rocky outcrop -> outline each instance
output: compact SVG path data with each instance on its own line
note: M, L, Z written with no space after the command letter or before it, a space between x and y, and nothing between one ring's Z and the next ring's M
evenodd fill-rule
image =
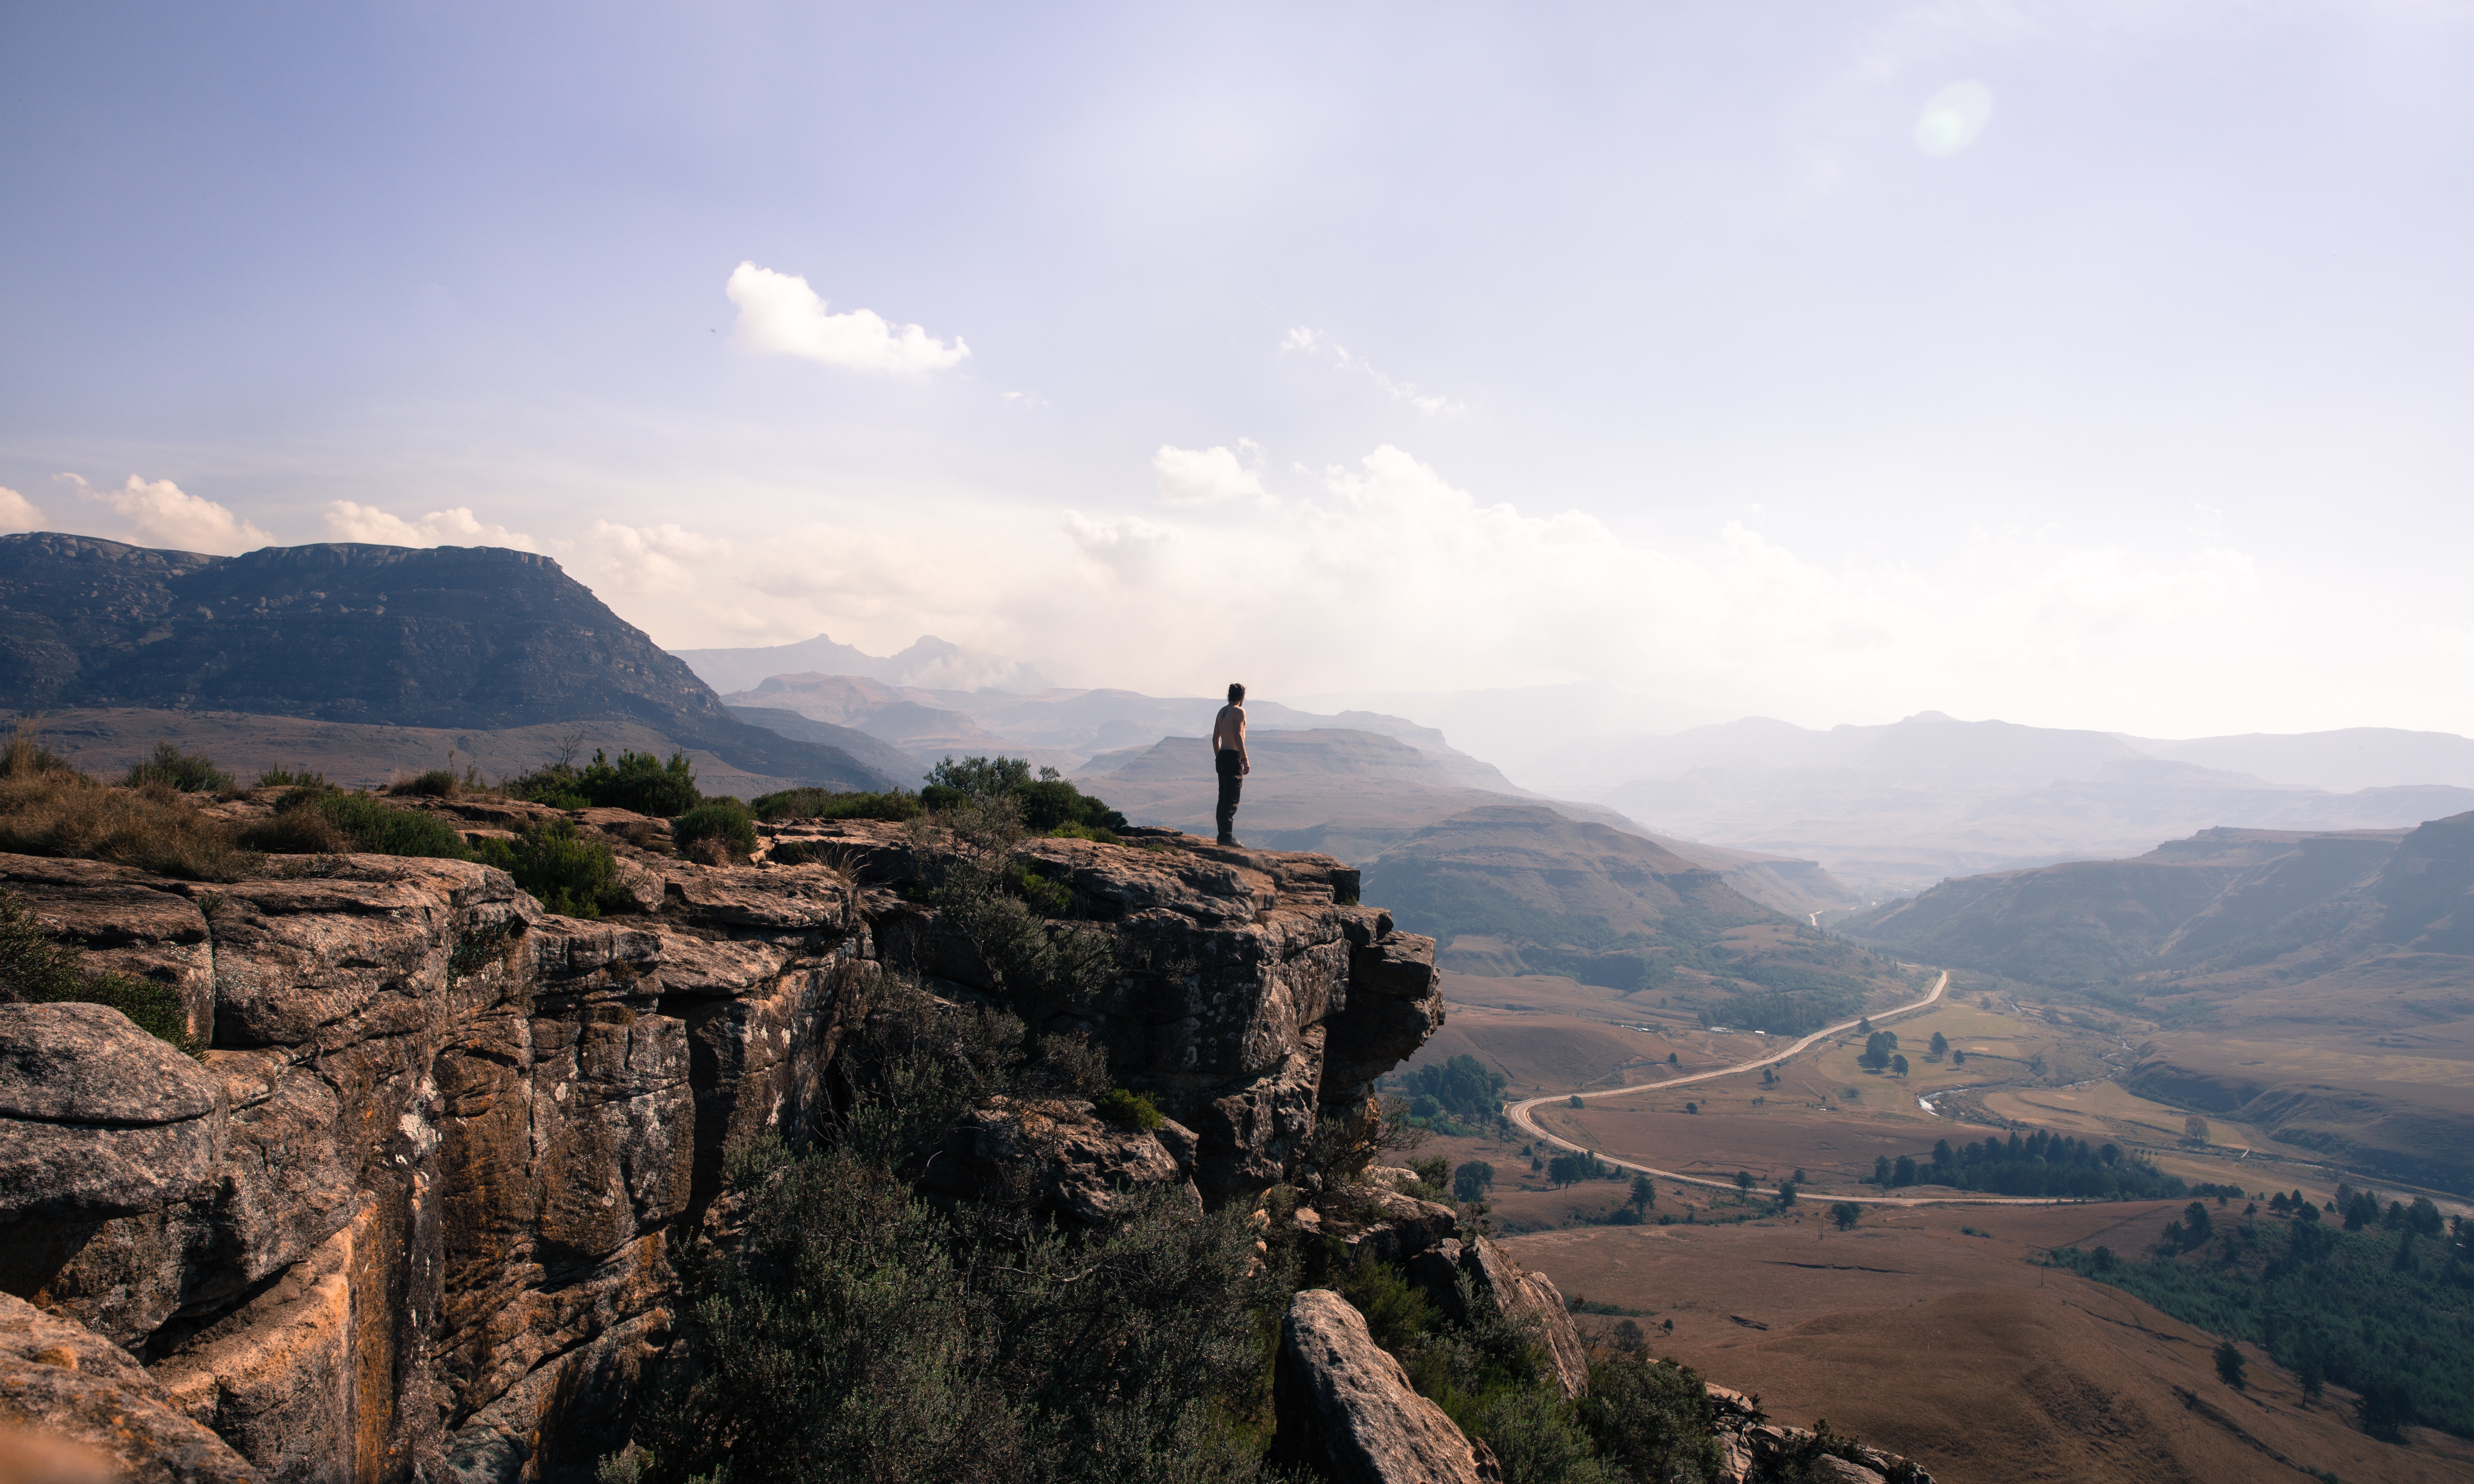
M1152 1131L1118 1126L1099 1118L1086 1099L1055 1099L1022 1104L1002 1097L972 1113L948 1136L939 1159L932 1162L923 1184L930 1192L969 1199L1004 1196L1019 1200L1034 1216L1053 1215L1086 1225L1100 1225L1128 1194L1155 1186L1172 1190L1199 1210L1203 1203L1190 1176L1198 1141L1192 1132L1172 1120Z
M1770 1423L1756 1398L1714 1384L1706 1387L1713 1411L1723 1484L1758 1484L1792 1480L1799 1484L1934 1484L1934 1475L1912 1461L1829 1431L1825 1422L1820 1431Z
M1467 1241L1445 1240L1409 1259L1408 1274L1443 1314L1459 1323L1469 1323L1473 1304L1491 1304L1516 1324L1535 1328L1559 1386L1568 1399L1587 1394L1589 1376L1588 1351L1560 1291L1545 1275L1525 1270L1492 1240L1480 1234Z
M1284 1318L1273 1379L1278 1446L1285 1458L1339 1484L1473 1484L1503 1479L1492 1450L1463 1434L1440 1406L1417 1393L1399 1362L1374 1343L1361 1314L1337 1293L1317 1289L1296 1294Z
M0 1293L0 1471L12 1477L124 1480L136 1484L257 1484L262 1474L222 1439L175 1408L159 1384L133 1356L79 1325L47 1313L18 1298Z
M193 1062L98 1006L0 1008L0 1287L150 1368L169 1414L218 1435L268 1478L530 1480L586 1471L628 1427L634 1384L670 1338L674 1251L717 1194L725 1147L767 1129L797 1144L823 1119L845 1012L887 968L916 968L948 999L1000 999L1037 1034L1078 1034L1107 1052L1111 1078L1151 1097L1170 1120L1152 1133L1103 1123L1078 1099L984 1108L956 1133L948 1196L995 1179L1031 1182L1048 1209L1085 1221L1145 1185L1218 1205L1298 1174L1319 1114L1349 1110L1443 1018L1429 944L1356 901L1356 874L1326 857L1220 850L1198 840L1031 842L1021 863L1067 890L1077 918L1110 940L1118 976L1081 1000L1049 1002L1007 989L918 896L943 847L902 826L853 822L787 831L825 848L823 864L709 869L620 847L643 912L591 922L546 915L503 874L472 863L360 856L277 859L260 877L213 887L87 863L0 856L0 878L48 923L139 971L182 984L212 1046ZM599 817L583 823L618 842L648 822Z

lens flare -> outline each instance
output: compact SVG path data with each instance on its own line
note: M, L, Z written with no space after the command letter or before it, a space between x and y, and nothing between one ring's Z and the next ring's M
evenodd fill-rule
M1930 157L1949 157L1966 149L1981 135L1993 115L1993 96L1990 88L1980 82L1967 81L1947 84L1930 97L1912 129L1915 145L1921 153Z

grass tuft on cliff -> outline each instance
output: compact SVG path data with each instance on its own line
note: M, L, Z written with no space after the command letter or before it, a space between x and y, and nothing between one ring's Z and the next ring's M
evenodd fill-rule
M373 795L319 786L296 787L279 802L274 816L250 827L243 835L244 843L257 850L285 854L372 853L410 857L472 859L473 852L450 823L433 814L393 806Z
M22 730L8 750L0 778L0 852L109 861L184 879L225 881L240 879L258 869L263 857L243 847L229 825L203 812L188 795L159 779L134 788L100 785L35 743Z
M80 949L54 937L16 895L0 888L0 1002L26 1003L76 1002L101 1004L118 1010L138 1028L192 1056L200 1056L204 1048L187 1033L185 1010L178 991L170 985L126 974L86 970Z

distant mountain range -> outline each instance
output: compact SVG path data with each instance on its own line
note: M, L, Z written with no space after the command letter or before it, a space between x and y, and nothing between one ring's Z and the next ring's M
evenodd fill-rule
M2443 734L2379 731L2155 743L2098 732L1961 721L1928 711L1890 725L1814 730L1766 719L1748 719L1635 742L1630 780L1585 795L1665 832L1814 859L1874 898L1911 894L1946 877L2133 852L2211 826L2329 829L2403 827L2474 807L2474 787L2428 780L2339 792L2204 766L2191 758L2211 757L2320 770L2325 777L2410 778L2418 767L2449 774L2459 746L2474 754L2474 743ZM2185 757L2153 756L2157 749L2182 750Z
M112 711L123 730L142 725L122 712L156 714L159 734L177 735L187 719L209 714L294 719L326 724L319 731L272 727L267 762L307 761L292 750L314 738L340 757L388 750L384 733L410 728L443 734L568 729L597 746L596 728L702 753L749 778L875 788L892 780L840 746L788 737L734 717L712 689L544 556L497 548L409 548L340 543L267 548L233 558L156 550L77 536L38 533L0 537L0 706L75 728L82 717ZM247 733L217 723L231 744L245 746Z
M1577 824L1612 828L1724 879L1730 890L1771 910L1798 918L1856 903L1853 893L1811 861L1664 839L1602 806L1545 799L1515 789L1491 771L1479 773L1390 736L1346 729L1257 731L1249 746L1254 771L1246 782L1238 828L1248 842L1274 849L1322 850L1363 866L1452 819L1516 805L1491 826L1500 839L1524 831L1539 835L1538 850L1551 852ZM1147 747L1093 758L1076 780L1139 823L1208 831L1217 787L1204 738L1172 736Z
M821 634L808 640L769 647L678 650L672 653L718 693L751 689L769 677L817 673L862 678L899 686L958 691L982 690L1036 691L1050 688L1051 682L1028 664L925 636L891 657L874 657Z
M1908 900L1851 918L1838 930L1856 941L1934 963L1977 969L2136 1015L2160 1025L2124 1085L2150 1097L2250 1122L2295 1145L2441 1188L2474 1191L2474 812L2401 829L2328 832L2213 828L2124 860L2076 862L1950 881Z

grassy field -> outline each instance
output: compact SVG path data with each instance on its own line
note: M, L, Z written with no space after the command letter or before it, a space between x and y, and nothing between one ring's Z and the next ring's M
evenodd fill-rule
M2374 1442L2347 1424L2343 1392L2306 1406L2295 1379L2252 1350L2249 1391L2238 1394L2218 1380L2209 1355L2217 1340L2122 1293L2028 1261L2047 1246L2136 1248L2154 1239L2179 1202L1999 1209L1946 1208L1868 1212L1853 1233L1831 1229L1817 1211L1744 1224L1572 1228L1508 1238L1514 1256L1551 1277L1567 1296L1634 1310L1654 1352L1686 1361L1719 1383L1757 1393L1775 1417L1808 1426L1818 1419L1915 1458L1949 1483L2301 1479L2304 1467L2354 1483L2474 1480L2474 1447L2445 1435L2412 1428L2405 1448ZM1622 1317L1583 1315L1584 1328L1609 1332Z

